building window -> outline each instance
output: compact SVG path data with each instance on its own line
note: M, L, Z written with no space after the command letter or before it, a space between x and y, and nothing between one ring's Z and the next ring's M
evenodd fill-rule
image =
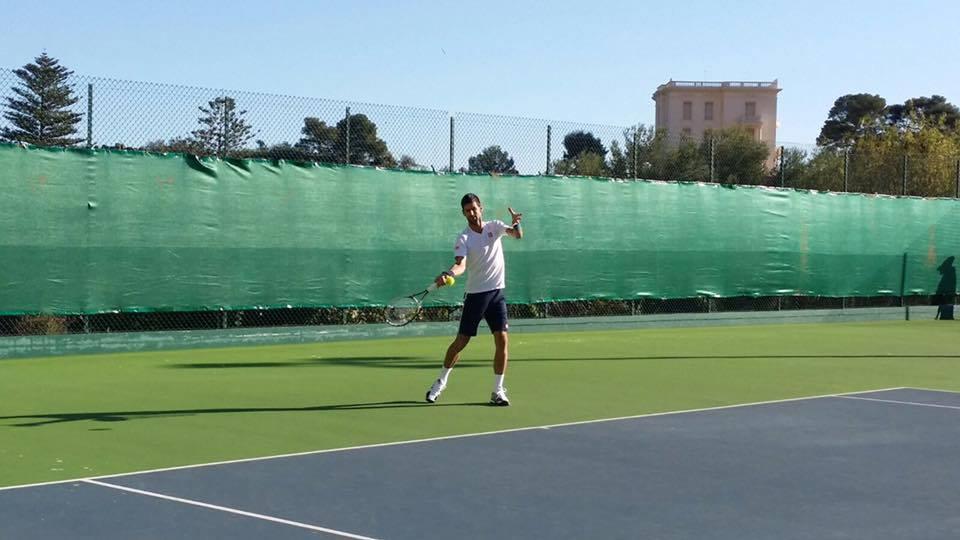
M683 104L683 120L688 120L686 121L692 120L692 102L686 100Z
M704 108L704 120L708 121L712 121L714 118L714 102L706 102Z
M748 118L752 118L756 117L756 102L745 102L745 116Z

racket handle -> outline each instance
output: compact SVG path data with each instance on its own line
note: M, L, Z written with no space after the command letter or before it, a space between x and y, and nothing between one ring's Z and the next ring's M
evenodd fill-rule
M433 282L425 289L429 292L432 292L436 290L438 287L439 286L435 283L437 282Z

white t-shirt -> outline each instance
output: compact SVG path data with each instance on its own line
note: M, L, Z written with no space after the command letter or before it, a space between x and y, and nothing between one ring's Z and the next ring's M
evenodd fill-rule
M483 292L505 288L505 267L501 239L508 227L504 222L497 220L483 222L482 233L477 233L468 226L457 238L454 250L455 256L461 256L466 258L467 278L466 293L473 293Z

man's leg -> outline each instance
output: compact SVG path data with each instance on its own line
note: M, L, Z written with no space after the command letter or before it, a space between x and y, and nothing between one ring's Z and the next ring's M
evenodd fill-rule
M472 336L476 335L478 325L487 307L488 297L483 295L468 294L465 299L458 334L446 351L443 366L437 380L426 393L425 400L430 403L434 403L445 388L450 374L454 366L459 359L460 353L468 344Z
M501 376L505 375L508 361L508 333L505 331L493 332L495 344L494 369L494 373Z
M445 369L452 369L459 359L461 351L466 347L472 337L470 336L458 333L455 339L449 346L446 353L443 365Z
M509 401L503 383L508 361L508 333L505 331L495 331L493 333L495 344L494 367L494 387L491 395L490 404L500 406L509 406Z
M507 306L501 289L492 300L486 313L485 317L494 337L495 347L494 366L495 381L490 403L494 405L506 406L510 404L503 383L508 361L508 335Z
M434 403L438 398L447 385L447 381L454 366L459 359L460 353L470 341L471 337L463 334L458 334L447 350L442 368L437 380L426 393L425 400L430 403Z

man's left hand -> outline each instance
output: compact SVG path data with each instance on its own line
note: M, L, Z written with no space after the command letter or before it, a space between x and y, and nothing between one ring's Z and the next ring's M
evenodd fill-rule
M511 215L512 219L512 225L516 225L521 221L522 217L522 213L518 213L513 210L512 208L508 207L508 210Z

